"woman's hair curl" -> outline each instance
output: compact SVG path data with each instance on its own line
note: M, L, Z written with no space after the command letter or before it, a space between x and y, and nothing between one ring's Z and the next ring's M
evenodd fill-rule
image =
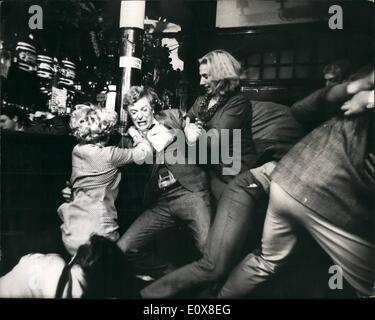
M70 121L70 127L74 136L82 143L95 143L101 141L106 140L113 131L118 120L118 116L116 112L105 109L98 106L92 105L79 104L75 106L75 111L72 113Z

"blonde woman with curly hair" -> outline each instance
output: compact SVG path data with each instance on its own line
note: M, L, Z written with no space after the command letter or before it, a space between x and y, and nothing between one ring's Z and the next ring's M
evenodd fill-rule
M117 219L117 213L114 202L117 196L121 175L118 168L132 162L141 161L153 152L147 140L141 140L133 149L123 149L108 145L110 134L114 131L118 117L116 112L107 110L93 105L77 105L71 116L70 125L73 135L79 140L72 152L72 173L71 178L72 200L61 205L58 209L58 213L63 222L61 228L63 242L68 252L73 255L79 246L87 241L92 233L96 233L117 242L119 237Z

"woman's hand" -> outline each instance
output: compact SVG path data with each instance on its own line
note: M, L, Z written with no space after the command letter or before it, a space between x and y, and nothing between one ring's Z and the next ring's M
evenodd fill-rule
M160 152L168 146L174 141L174 135L171 130L167 129L164 125L160 124L156 125L152 128L152 129L147 132L147 139L151 144L154 149L158 152Z
M133 161L137 163L138 162L142 162L147 158L153 155L153 149L151 145L148 140L144 139L141 140L133 150Z
M44 118L48 120L53 118L56 116L50 112L37 111L33 114L30 114L31 121L32 120L36 120L38 118Z
M45 112L46 119L49 120L54 118L56 116L50 112Z
M62 193L62 196L66 202L71 202L72 200L72 190L71 185L69 181L66 181L66 187L62 190L61 195Z
M202 136L202 125L200 124L190 123L190 118L188 117L187 116L184 131L187 143L190 144L194 144L198 139L201 134Z
M370 103L369 98L372 91L361 91L356 94L349 100L345 102L341 108L341 109L344 113L345 116L349 116L353 115L358 114L366 110L367 107Z
M127 134L131 137L133 141L133 145L136 146L141 142L144 140L140 133L133 127L133 126L129 128Z

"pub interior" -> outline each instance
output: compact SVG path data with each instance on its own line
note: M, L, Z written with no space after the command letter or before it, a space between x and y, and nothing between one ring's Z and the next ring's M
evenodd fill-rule
M212 50L220 49L228 52L240 62L243 70L240 82L240 90L252 104L253 137L261 137L265 130L272 133L271 114L265 121L261 115L273 112L273 106L291 106L316 90L325 87L325 66L341 61L348 67L347 76L367 64L373 64L374 52L373 1L294 1L228 0L86 1L73 0L59 1L41 0L35 1L0 1L0 48L1 70L0 96L1 118L0 277L10 272L23 256L32 253L57 253L67 262L71 259L61 240L60 218L56 210L65 202L62 192L72 175L72 151L77 142L70 129L69 122L76 105L89 103L117 112L119 120L116 134L112 137L116 144L129 127L131 121L124 104L124 97L130 86L140 85L152 87L159 96L159 103L154 108L155 113L176 109L184 116L204 89L200 86L199 59ZM331 275L328 270L332 260L310 236L306 235L306 245L278 275L251 296L259 298L356 298L355 290L345 282L344 290L331 290L327 284ZM133 290L137 292L170 271L198 259L201 253L196 249L189 229L182 222L173 227L154 235L142 254L131 258ZM128 164L121 171L122 177L116 202L120 237L144 211L143 195L148 173L142 165ZM12 120L7 110L16 110L17 123L7 128L5 122ZM331 17L341 11L328 11L334 5L343 11L341 28L339 16L333 23ZM201 297L194 291L187 291L186 297ZM311 129L300 125L306 135ZM246 255L255 248L245 248ZM121 294L117 298L129 297Z

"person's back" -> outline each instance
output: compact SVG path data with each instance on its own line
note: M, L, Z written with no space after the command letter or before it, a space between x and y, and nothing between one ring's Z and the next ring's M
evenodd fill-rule
M97 201L105 201L108 205L108 209L114 209L114 202L117 196L119 183L121 179L121 175L114 158L116 153L116 147L105 146L101 146L93 144L79 144L74 147L72 154L72 171L71 182L73 190L73 195L76 196L81 192L83 192ZM129 152L129 163L131 160L131 152Z
M57 285L63 269L65 265L65 261L57 254L38 254L29 254L22 257L17 265L7 274L0 278L0 298L54 298L55 296ZM81 269L73 267L71 270L72 276L72 297L77 298L82 297L83 291L84 277Z
M118 168L134 161L145 159L150 149L148 143L140 142L134 149L124 149L116 147L106 146L109 140L109 136L114 129L117 122L117 113L94 106L78 105L72 115L70 124L73 133L79 141L72 153L72 174L71 181L73 198L71 202L63 203L58 209L58 213L63 223L61 227L64 245L70 254L74 254L78 246L86 242L93 232L115 241L119 238L116 207L114 203L117 196L119 183L121 178Z
M114 242L107 238L93 233L86 242L79 246L75 255L67 264L62 257L56 254L44 254L36 253L23 256L14 268L0 279L0 298L105 298L120 298L124 297L128 298L134 296L134 289L132 276L132 272L127 261L121 251Z
M260 165L271 160L280 160L284 154L286 154L291 147L305 135L305 132L303 128L293 116L291 110L288 106L283 105L269 101L252 101L253 114L251 127L254 141L256 148L257 154L259 154L258 165Z

